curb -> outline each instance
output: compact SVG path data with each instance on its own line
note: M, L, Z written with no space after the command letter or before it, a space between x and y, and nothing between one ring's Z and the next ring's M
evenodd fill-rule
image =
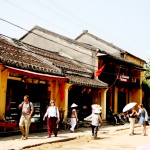
M10 139L11 141L9 142L9 138L5 138L5 140L3 140L4 145L3 145L5 148L3 150L9 149L11 144L12 150L21 150L27 148L29 148L42 145L44 144L53 143L62 142L66 142L68 141L78 139L76 138L81 137L87 135L91 135L91 128L85 128L87 129L82 128L84 129L81 128L80 130L77 130L77 133L72 135L71 136L72 137L68 137L70 136L67 132L60 132L60 135L65 136L63 135L67 136L63 138L59 137L61 138L57 138L50 140L46 140L42 141L38 140L39 141L33 141L33 143L29 141L29 143L25 141L21 143L22 144L17 146L17 148L15 145L17 141L13 142L14 139ZM130 128L130 124L126 124L128 125L114 126L104 126L99 129L100 134L102 133L104 134L111 133L116 131L117 133L117 131L126 130ZM39 136L43 137L43 135L44 135L45 138L45 134L39 135L37 133L36 136ZM136 128L141 126L142 125L136 124L135 127ZM7 142L8 142L10 143L7 146ZM20 143L21 142L17 143L20 144Z
M48 144L60 142L64 142L76 139L76 138L79 136L75 137L64 139L53 141L45 142L37 144L30 145L22 147L21 149L29 148L42 145L44 144Z
M44 144L48 144L49 143L50 144L51 143L64 142L76 139L79 137L84 136L85 135L77 135L74 137L64 139L60 139L58 140L45 142L37 144L34 144L22 147L22 149L29 148L36 146L39 146ZM108 132L120 131L129 129L131 127L128 126L126 127L124 127L120 128L120 127L117 129L110 129ZM140 125L135 125L135 128L140 127Z
M125 127L123 128L117 129L114 131L119 131L129 129L131 127ZM142 125L135 125L134 128L140 127Z

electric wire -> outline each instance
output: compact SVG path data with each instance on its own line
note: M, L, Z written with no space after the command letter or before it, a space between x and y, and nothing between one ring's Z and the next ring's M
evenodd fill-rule
M52 5L57 6L55 7L60 7L58 8L62 10L62 11L60 14L61 16L62 12L64 12L69 16L69 15L74 19L75 18L79 19L77 18L81 19L76 15L75 15L70 11L68 11L70 10L63 7L57 3L53 1L50 1ZM28 13L29 15L30 13L30 12L25 10L25 9L22 8L12 3L8 2L8 0L4 0L8 3L11 4L16 7ZM50 3L47 3L47 5L46 5L42 3L37 0L38 1L33 1L39 3L40 5L39 4L40 8L43 4L43 7L47 8L48 10L52 10L50 9L49 9L48 5ZM45 21L43 19L38 17L38 16L34 15L32 16L37 17L39 18L37 19L42 19L40 20ZM31 15L33 14L32 12ZM77 22L76 19L75 21ZM80 22L82 22L81 20ZM80 24L79 22L78 24ZM95 27L94 28L95 30Z
M38 15L35 15L29 11L25 10L26 9L19 7L21 6L16 5L11 2L10 2L7 0L5 0L6 2L21 10L29 14L29 15L33 15L32 16L37 18L41 20L47 22L45 23L49 23L44 19L43 18L36 16ZM52 10L46 5L45 5L38 1L35 1L35 2L40 4L40 8L43 4L43 7L47 8L48 10ZM88 55L87 53L82 52L75 49L74 48L75 51ZM28 32L30 31L26 30L24 31L28 31ZM93 57L91 55L88 56ZM55 25L58 27L60 26ZM59 44L61 45L60 42ZM68 33L70 33L69 31ZM71 48L70 46L69 48ZM94 56L93 58L95 58ZM72 33L71 32L71 34L72 34ZM63 44L63 46L64 46L64 45ZM66 47L66 46L65 45L65 47ZM89 59L90 59L90 58L89 57Z
M55 2L51 0L51 1L44 0L47 1L47 5L50 3L54 6L56 6L57 9L59 6L59 11L60 9L63 10L61 13L65 12L67 15L68 17L69 15L73 18L70 19L74 20L74 18L78 19L80 21L78 24L82 24L80 22L84 22L83 21L86 23L87 24L87 21L85 21L84 20L85 19L82 19L77 15L73 13L68 9L67 9L61 5L59 4L55 1ZM97 27L93 26L93 23L92 25L91 22L88 22L89 25L90 24L94 27L93 28L93 29L96 29L96 32L100 29L96 28L98 29L95 28ZM12 2L10 3L10 1L6 0L5 0L6 2L11 4L12 4ZM43 5L44 4L38 1L36 2L39 3ZM18 5L13 4L13 6L17 6ZM22 8L18 6L20 8L18 9L22 9ZM43 6L47 7L46 5ZM25 9L22 10L26 11ZM42 6L40 5L39 5L40 7ZM76 19L75 22L77 22ZM30 14L29 11L28 13ZM42 18L41 19L44 21ZM35 15L34 16L35 18Z
M114 73L116 74L112 73L103 71L104 74L108 74L114 76L118 77L116 76L120 74L117 73ZM18 41L28 45L29 46L31 46L38 49L44 50L46 50L32 45L31 45L18 40ZM13 40L14 40L14 38L1 34L0 35L10 39ZM134 76L130 76L128 77L139 79L141 77L143 76L138 77ZM41 55L39 56L50 58L47 56L43 55L38 53L38 55ZM54 60L55 60L60 62L60 61L59 59L49 58ZM87 65L88 64L75 60L76 61L80 63L85 64ZM30 49L27 50L30 51L32 53L36 53L34 52ZM22 48L18 48L20 49L24 49L22 50L27 51L26 49ZM119 73L120 73L121 65L119 68ZM72 61L73 60L67 57L67 59L68 59ZM67 63L68 65L68 62L62 61L61 62ZM58 55L57 53L56 55ZM145 77L144 75L143 77Z
M18 25L16 25L16 24L12 23L10 21L7 21L8 20L2 19L1 17L0 20L19 28L21 29L28 32L28 33L31 33L39 37L43 38L42 38L57 44L59 44L59 45L66 47L78 52L86 55L92 57L92 58L96 58L91 56L91 55L88 54L80 51L73 48L57 42L48 38L46 38L46 37L39 35L39 34L35 33L30 30L28 30ZM75 43L76 41L74 41ZM73 41L73 40L72 40ZM73 43L73 42L72 42ZM77 42L78 43L78 42ZM82 47L82 46L81 47Z
M11 25L15 25L16 27L18 27L28 32L31 32L31 31L29 31L19 26L16 25L5 20L7 23L10 23ZM13 5L17 7L17 6L11 3ZM91 66L90 64L86 64L86 65L90 65ZM22 9L22 8L19 7L18 8ZM82 52L78 51L78 52L82 53ZM87 55L87 53L83 53ZM88 56L92 57L91 55ZM56 41L53 41L53 42L56 42ZM83 63L83 62L80 62L80 63ZM97 67L97 66L94 66L94 67ZM95 58L94 56L93 58ZM50 39L47 39L50 40ZM77 51L76 49L75 50ZM25 11L25 10L23 9ZM40 3L41 4L41 3ZM45 5L44 5L45 6ZM4 20L3 20L4 21ZM34 33L34 32L33 32ZM45 38L45 37L44 37ZM52 40L51 40L52 41ZM26 44L27 44L27 43ZM59 43L60 44L60 43ZM63 46L64 46L64 45ZM69 48L70 48L70 47Z
M6 2L15 7L21 10L22 11L23 11L28 14L44 22L48 24L53 25L66 32L62 27L57 25L58 24L53 24L53 23L48 21L44 19L43 20L43 16L42 18L36 15L30 11L27 10L9 1L5 0Z
M76 65L81 66L80 62L81 63L86 65L90 65L83 62L79 61L73 59L73 60L67 57L59 55L60 54L55 53L55 55L56 55L67 58L70 62L69 64L67 60L67 62L61 60L61 61L60 60L55 58L55 59L45 55L40 54L37 52L33 52L30 48L30 47L28 49L28 50L21 47L22 48L17 47L18 49L22 49L22 50L30 52L35 53L38 55L40 55L40 56L49 58L53 60L55 60L59 62L62 62L64 63L73 65L73 62L71 61L75 61L79 63L79 64ZM54 53L54 52L44 49L31 45L24 42L17 40L20 42L27 45L27 46L31 46L31 47L43 50L44 52L44 50L47 51ZM16 39L10 37L2 34L0 34L1 36L6 37L14 41L15 40L16 42Z
M55 41L48 38L42 36L38 34L28 30L22 27L8 21L4 19L0 18L0 20L1 20L7 23L19 28L23 30L29 32L27 33L32 33L37 36L38 36L47 40L55 43L63 46L71 49L78 52L89 56L93 58L96 58L86 53L82 52L79 51L71 47L67 46L64 45ZM96 66L89 64L85 63L85 64L93 67L98 67ZM84 63L82 62L81 62L79 63ZM27 44L26 42L25 44ZM33 46L32 44L31 46ZM76 60L75 59L75 61L76 61ZM96 71L96 70L95 69L95 71Z

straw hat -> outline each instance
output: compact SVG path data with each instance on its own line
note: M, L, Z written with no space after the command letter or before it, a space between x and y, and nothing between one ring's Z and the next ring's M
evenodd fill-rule
M71 105L71 109L73 107L77 107L78 105L74 103Z

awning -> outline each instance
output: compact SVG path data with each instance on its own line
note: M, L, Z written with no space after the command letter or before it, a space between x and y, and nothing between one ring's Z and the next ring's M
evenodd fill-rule
M11 73L24 75L27 76L36 78L49 79L53 79L62 80L64 81L69 80L65 77L64 77L52 75L39 73L27 70L20 69L8 66L4 66L7 67L9 72Z
M73 75L66 75L66 78L68 78L70 83L74 84L75 85L84 86L88 87L101 88L108 88L108 84L101 81L97 79L93 79L86 77L77 76Z

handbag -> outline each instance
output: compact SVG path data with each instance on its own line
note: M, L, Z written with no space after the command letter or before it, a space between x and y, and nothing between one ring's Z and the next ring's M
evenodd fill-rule
M149 122L147 120L146 122L146 126L149 126Z

